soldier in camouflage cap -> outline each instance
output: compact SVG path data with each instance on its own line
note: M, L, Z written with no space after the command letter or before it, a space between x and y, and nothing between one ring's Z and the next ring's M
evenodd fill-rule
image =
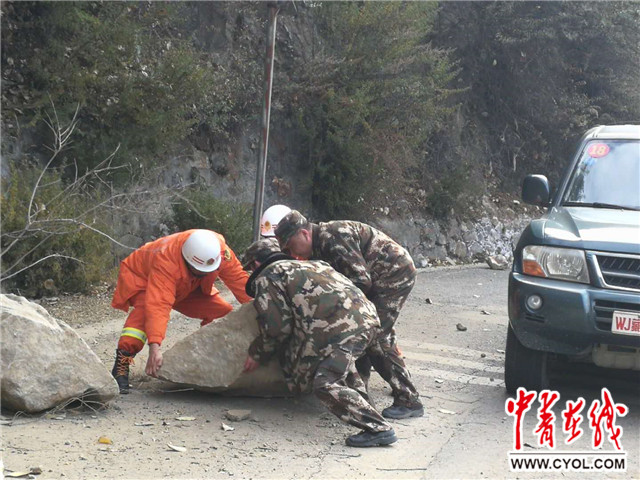
M253 271L256 267L256 261L262 263L273 253L280 252L279 244L275 237L265 237L251 244L247 249L242 260L242 265L244 270Z
M244 369L247 373L277 354L288 386L293 393L313 392L329 410L342 420L361 429L360 433L347 437L346 442L348 446L365 447L391 444L397 440L393 427L370 404L365 386L355 367L355 360L360 357L377 337L380 325L374 306L349 280L322 261L297 261L282 253L273 253L263 261L257 260L258 265L247 284L247 293L255 297L254 305L258 313L259 334L250 346Z
M392 387L394 403L382 411L383 416L396 419L423 416L424 410L417 391L398 349L394 326L400 311L415 282L416 270L410 255L404 248L382 232L366 224L352 221L335 221L317 224L309 222L300 212L294 210L283 218L275 232L283 252L299 258L325 260L336 270L347 277L366 294L375 306L382 326L382 333L364 357L358 360L356 365L363 380L367 384L372 364L375 369Z
M275 235L281 245L286 245L292 237L296 235L301 229L306 229L310 226L308 221L298 210L293 210L282 218L275 231Z

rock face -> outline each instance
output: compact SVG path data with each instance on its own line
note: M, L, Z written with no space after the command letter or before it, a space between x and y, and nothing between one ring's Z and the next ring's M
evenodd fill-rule
M289 395L281 369L276 359L272 360L269 365L259 368L248 374L242 373L249 346L259 332L254 305L250 303L244 305L223 318L216 320L181 340L163 354L163 364L158 377L172 382L191 386L199 390L221 392L237 395L268 396L276 396Z
M1 354L1 394L2 406L16 411L37 412L52 408L75 398L88 402L106 403L119 395L116 382L97 356L70 326L50 316L44 308L22 297L14 295L0 295L0 331L2 339Z
M501 207L485 198L481 212L474 212L481 215L474 220L459 220L455 218L437 220L414 216L407 212L404 217L396 218L387 217L383 214L367 222L388 234L406 248L412 256L417 267L425 267L452 263L447 258L464 263L487 260L490 256L504 258L508 264L513 258L513 252L521 233L531 219L543 213L537 210L516 213L510 208Z

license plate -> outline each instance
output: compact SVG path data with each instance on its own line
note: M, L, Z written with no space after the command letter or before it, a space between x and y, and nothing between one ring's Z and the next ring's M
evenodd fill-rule
M612 333L627 335L631 335L640 336L640 313L635 312L615 311L613 312Z

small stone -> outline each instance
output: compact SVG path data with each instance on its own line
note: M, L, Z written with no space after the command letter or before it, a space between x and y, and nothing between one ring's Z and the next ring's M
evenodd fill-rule
M225 415L228 420L233 421L242 421L248 419L251 415L252 411L250 410L241 410L237 409L239 410L231 410L227 411Z
M425 301L426 304L432 305L433 303L433 302L430 298L426 298Z
M481 358L486 358L486 354L485 353L481 353Z
M506 258L502 255L492 256L488 257L486 261L490 268L494 270L505 270L509 267L509 263Z
M460 323L459 322L456 326L457 330L460 331L466 331L467 329L467 327Z

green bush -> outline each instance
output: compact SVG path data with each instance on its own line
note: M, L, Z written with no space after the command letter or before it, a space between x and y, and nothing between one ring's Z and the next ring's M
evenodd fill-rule
M426 2L323 2L314 9L314 24L317 29L317 52L294 81L290 83L291 97L297 99L291 106L303 153L301 162L305 168L313 172L312 199L315 212L321 217L363 217L386 200L380 193L396 192L408 185L409 171L420 163L425 150L423 145L441 126L451 111L446 99L455 91L448 86L457 73L449 52L433 48L424 40L432 28L438 4Z
M452 210L458 214L463 213L467 208L470 201L479 193L476 189L477 183L470 180L471 167L468 163L457 167L452 172L440 172L440 179L435 180L430 184L431 192L427 195L426 210L432 215L437 218L445 218L449 216Z
M90 210L98 201L98 190L94 188L91 194L68 194L59 172L53 171L44 176L34 198L31 221L27 223L29 204L34 186L40 170L27 165L12 166L10 177L2 182L2 208L0 214L2 225L0 252L0 267L3 279L2 286L4 290L14 292L31 297L67 292L85 292L92 284L113 279L115 265L109 240L91 229L109 233L108 227L97 218L83 218L77 214Z
M175 226L176 230L180 231L197 228L210 229L224 236L228 244L237 254L247 248L252 241L252 205L221 201L210 192L199 190L191 190L178 201L172 205L172 213L169 222Z

